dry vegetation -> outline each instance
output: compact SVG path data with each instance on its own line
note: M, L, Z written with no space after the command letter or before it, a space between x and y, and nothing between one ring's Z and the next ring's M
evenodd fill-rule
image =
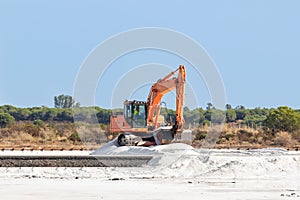
M52 150L65 149L84 149L86 148L80 140L80 138L76 137L77 133L74 124L70 123L60 123L46 124L36 125L32 123L28 122L19 122L15 124L1 129L0 130L0 148L17 149L39 149Z
M238 126L233 126L226 123L222 128L215 133L219 136L214 147L217 148L246 148L244 149L253 148L258 148L277 147L289 149L299 149L300 145L300 132L295 132L291 133L282 131L274 133L264 129L260 128L256 128L256 129L245 126L240 127ZM213 134L214 131L212 127L204 127L193 130L193 134L194 138L193 145L194 146L199 148L205 146L205 142L208 136Z
M19 108L9 105L0 106L0 148L32 148L55 149L96 148L117 136L118 135L110 135L108 127L112 110L95 107L76 107L73 110L67 106L72 106L74 102L71 97L62 95L55 100L55 108L42 107L24 108ZM197 147L218 148L258 148L271 147L298 148L300 141L300 110L295 110L286 106L282 106L275 109L259 108L247 109L243 106L238 106L234 109L228 103L225 110L221 110L214 108L210 102L206 109L198 108L191 110L184 108L184 116L186 128L193 127L193 146ZM175 121L175 111L166 109L162 115L165 115L165 119L173 118ZM74 115L81 124L74 124ZM95 114L99 124L93 124ZM216 125L223 122L225 120L224 126Z
M77 124L77 129L73 123L61 123L57 122L48 124L42 123L35 124L29 121L25 122L19 122L5 128L0 128L0 149L22 149L26 150L33 149L55 150L86 149L93 149L97 148L102 144L116 137L109 134L106 126L102 126L99 134L99 125ZM239 126L231 124L226 124L221 127L216 126L214 127L205 126L200 128L195 128L193 132L193 141L192 145L197 148L203 147L224 148L255 148L278 147L289 149L296 149L300 147L300 132L295 132L291 133L282 131L274 133L258 128L254 129L246 126Z

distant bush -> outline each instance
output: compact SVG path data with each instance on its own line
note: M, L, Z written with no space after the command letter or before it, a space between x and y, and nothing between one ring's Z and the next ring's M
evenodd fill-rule
M3 128L14 123L15 122L15 118L8 113L2 113L4 112L0 113L0 127Z
M76 132L72 133L68 138L68 140L70 140L74 142L80 142L81 140L79 134Z
M39 119L37 120L36 120L32 123L35 125L41 127L45 127L45 125L44 121L43 121Z

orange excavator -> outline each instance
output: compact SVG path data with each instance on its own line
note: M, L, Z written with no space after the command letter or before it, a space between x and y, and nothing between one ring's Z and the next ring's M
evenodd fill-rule
M110 132L114 134L119 134L117 141L120 146L144 146L159 145L173 140L176 134L182 132L184 123L183 114L183 108L184 94L186 79L186 72L184 66L180 64L179 68L169 74L152 85L148 97L147 101L137 101L135 100L131 101L125 100L123 114L121 115L112 115L110 119ZM170 122L166 123L163 116L160 115L161 107L161 100L164 95L176 88L176 114L174 123ZM177 73L177 77L173 76Z

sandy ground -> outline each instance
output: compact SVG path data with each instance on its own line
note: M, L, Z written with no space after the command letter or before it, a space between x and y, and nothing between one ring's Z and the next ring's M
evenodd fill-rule
M98 150L96 154L131 155L154 155L154 159L148 165L141 168L0 168L0 199L70 199L74 200L85 199L175 199L223 199L300 199L300 152L289 152L282 149L265 149L248 151L226 150L196 150L186 145L176 144L151 148L126 147L118 148L111 146ZM81 152L86 155L89 152Z

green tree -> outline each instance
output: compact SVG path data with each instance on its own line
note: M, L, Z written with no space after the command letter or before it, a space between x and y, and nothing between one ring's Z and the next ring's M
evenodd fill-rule
M199 124L203 124L202 123L205 119L204 115L205 111L201 108L197 108L199 109L190 110L183 113L184 118L186 125L190 125L189 124L198 126Z
M265 108L261 108L257 107L257 108L247 110L247 114L244 118L243 123L249 125L247 126L255 127L265 125L265 121L269 113L269 109Z
M226 110L228 110L232 109L232 106L230 104L226 104L225 106Z
M15 121L14 117L12 116L8 113L0 112L0 127L3 128L9 125L14 123Z
M186 106L184 107L183 108L183 112L189 112L191 110Z
M235 110L231 109L228 109L226 112L226 122L234 122L236 119L236 114Z
M48 108L45 114L44 119L44 120L49 121L53 121L57 116L59 112L58 109L54 108Z
M226 119L226 113L222 110L217 109L213 109L213 111L211 117L211 122L215 124L215 123L220 124L220 123L224 123Z
M215 108L214 107L212 103L207 103L207 105L206 110L210 110Z
M240 105L235 108L236 116L236 120L244 120L244 119L247 115L249 111L244 107L244 106Z
M103 109L98 107L96 107L96 111L97 111L96 115L99 122L99 123L108 124L109 124L110 120L110 116L112 115L112 111L107 109Z
M2 105L4 106L0 106L0 110L1 110L8 113L12 112L16 112L17 108L13 106L9 105Z
M57 96L54 97L54 104L55 108L67 108L78 107L80 106L79 103L75 103L75 101L72 96L66 95L62 95L64 94Z
M255 127L265 125L266 116L262 115L258 115L256 114L254 115L248 115L244 118L244 122L243 123L251 127Z
M206 120L207 120L214 124L217 123L217 124L222 123L223 123L226 117L226 115L224 111L217 109L213 108L213 109L206 110L205 114L204 115Z
M10 113L16 120L17 121L21 121L28 120L28 119L31 114L30 110L26 108L18 108L16 112L10 112Z
M75 121L73 119L73 114L72 109L61 109L59 113L58 111L56 118L56 121L66 121L71 122Z
M286 131L291 132L295 131L300 130L300 114L296 111L286 106L281 106L283 107L278 107L277 109L271 110L266 120L266 125L267 127L276 131Z
M46 121L46 118L45 118L48 108L44 107L34 107L32 108L31 109L31 113L29 117L29 119L33 121L39 119L45 121Z

